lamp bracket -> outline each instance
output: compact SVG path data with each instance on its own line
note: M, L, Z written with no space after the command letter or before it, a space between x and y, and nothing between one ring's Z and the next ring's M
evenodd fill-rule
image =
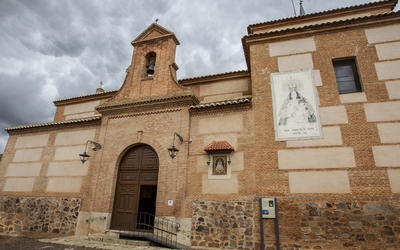
M185 141L184 141L182 136L175 132L173 138L173 142L171 147L169 149L168 147L169 154L172 159L176 156L179 151L176 147L175 149L175 137L179 137L178 138L181 143L186 142L187 142L191 143L192 141L193 140Z
M94 151L100 150L102 148L100 144L96 142L88 140L87 143L89 143L93 144L92 149Z
M100 150L102 148L100 144L96 142L89 140L87 140L85 147L85 151L81 154L79 154L80 158L82 162L82 165L90 156L86 153L87 151L87 147L90 142L93 146L92 145L92 150L95 151Z
M181 143L186 142L190 143L193 141L190 139L185 141L182 136L175 132L174 135L174 140L176 135Z
M175 131L174 136L177 136L181 143L183 142L183 137L177 133Z

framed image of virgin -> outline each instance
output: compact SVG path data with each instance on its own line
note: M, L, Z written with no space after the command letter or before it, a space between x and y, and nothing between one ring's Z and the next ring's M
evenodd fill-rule
M227 156L213 156L213 167L212 174L215 175L226 175L227 173L227 164L226 166L227 160Z
M271 83L274 119L274 123L276 139L278 141L322 138L322 131L319 113L319 108L317 95L314 81L313 70L306 70L278 73L271 73Z

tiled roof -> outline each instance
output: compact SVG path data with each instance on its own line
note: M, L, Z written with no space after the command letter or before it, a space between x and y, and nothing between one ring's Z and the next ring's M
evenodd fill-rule
M234 71L222 73L220 73L209 75L195 77L179 79L178 82L191 80L207 78L209 77L222 76L230 74L241 73L248 73L248 70L237 70L239 71Z
M210 78L218 76L225 76L230 74L245 73L249 73L249 71L247 70L239 70L237 71L236 71L221 73L209 75L195 77L179 79L178 82L180 83L184 81L198 80L203 79ZM52 102L54 103L71 100L87 97L101 95L115 93L116 93L120 90L110 90L112 91L108 91L100 93L96 93L85 95L67 98L56 100Z
M369 16L364 16L352 18L333 21L329 21L321 23L311 24L306 25L299 27L295 27L278 30L268 31L269 32L250 34L249 35L242 37L244 38L255 37L268 35L272 34L276 34L294 31L298 31L305 30L316 27L327 27L331 25L343 24L344 23L351 21L359 21L389 16L390 16L395 14L399 12L393 12L389 13L386 13Z
M251 102L252 98L251 96L247 96L239 98L238 98L231 100L220 101L218 102L204 103L196 105L190 106L191 109L195 109L211 107L223 106L235 104L239 104L249 102Z
M223 140L224 141L214 141L209 144L204 150L207 151L234 151L234 149L227 141Z
M33 128L50 126L57 125L71 124L75 123L86 122L91 121L100 120L102 116L100 115L96 115L98 116L93 116L84 118L67 120L63 121L55 122L42 123L38 124L33 124L17 126L10 127L5 129L7 131L23 129Z
M376 1L357 5L340 8L324 11L312 13L300 16L296 16L280 19L264 22L260 23L252 24L248 26L248 31L250 31L250 28L253 27L267 24L271 24L280 22L284 22L293 19L304 19L313 16L323 15L329 13L341 11L345 10L349 10L363 6L372 5L378 5L383 2L392 2L387 0L386 0L382 0L380 1ZM398 1L396 1L398 0L394 1L393 7L396 6Z
M108 94L112 93L116 93L118 91L116 90L111 90L113 91L108 91L104 92L96 93L80 96L79 96L68 98L61 99L53 101L53 103L64 101L76 99L86 97L100 95Z
M245 55L245 59L248 66L250 69L250 60L248 52L248 45L247 41L251 41L251 39L268 38L281 36L287 34L298 32L311 31L316 31L337 26L338 27L345 25L361 23L361 24L367 21L382 20L386 18L396 17L400 15L400 11L395 12L386 13L368 16L359 17L348 19L334 21L330 21L323 23L312 24L299 27L296 27L279 30L269 31L264 33L260 33L250 34L242 38L243 51Z

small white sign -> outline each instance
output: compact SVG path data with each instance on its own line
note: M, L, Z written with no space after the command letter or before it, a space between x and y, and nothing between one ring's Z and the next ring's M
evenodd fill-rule
M168 200L168 206L172 206L173 204L173 200Z
M263 198L261 199L262 213L262 218L276 218L275 211L276 207L275 203L275 199L273 198Z

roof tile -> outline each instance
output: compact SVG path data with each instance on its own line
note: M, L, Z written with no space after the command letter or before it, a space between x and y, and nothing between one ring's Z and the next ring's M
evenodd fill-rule
M238 98L231 100L220 101L218 102L204 103L190 106L190 109L195 109L211 107L223 106L235 104L239 104L249 102L251 102L252 98L251 96L246 96L244 97Z
M95 93L79 96L67 98L57 100L53 101L53 103L57 103L58 102L70 100L77 99L85 97L101 95L113 93L115 93L119 90L114 90L110 91L106 91L104 92Z
M95 115L97 116L93 116L84 118L67 120L63 121L53 122L44 123L36 124L23 125L19 126L15 126L9 127L5 129L7 131L23 129L35 128L39 127L43 127L55 125L59 125L70 124L75 123L92 121L97 120L99 120L103 117L100 115Z
M234 151L234 149L227 141L223 140L224 141L214 141L209 144L204 150L207 151Z

